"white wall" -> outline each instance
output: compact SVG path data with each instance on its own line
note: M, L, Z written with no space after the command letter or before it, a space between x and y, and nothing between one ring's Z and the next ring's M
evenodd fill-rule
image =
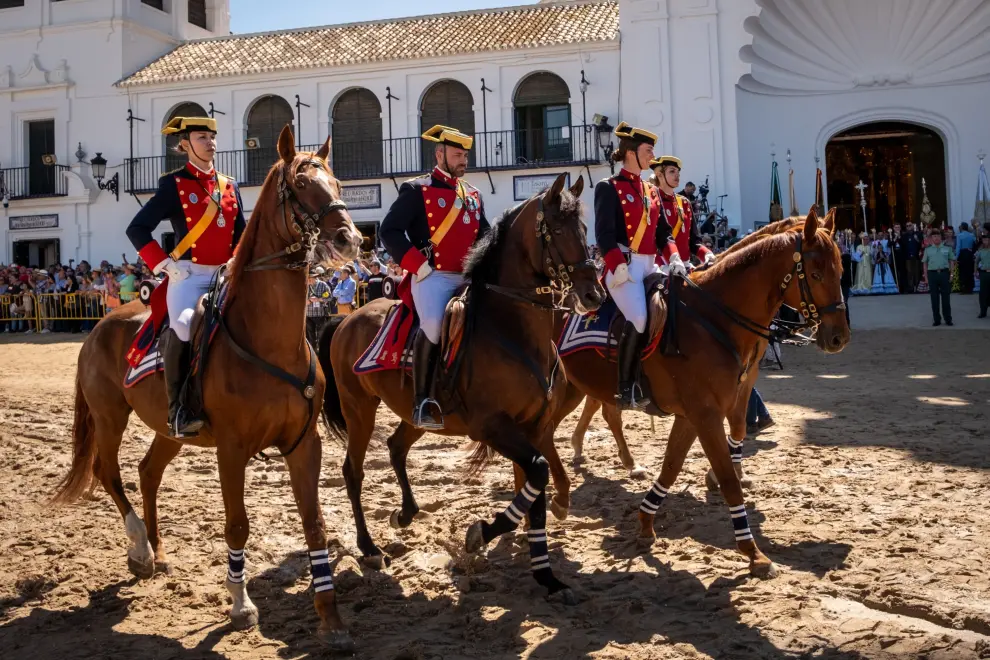
M737 88L740 172L743 195L743 228L751 228L756 221L766 220L768 215L771 165L771 143L775 143L785 204L787 196L787 171L784 156L788 147L792 151L796 195L799 207L805 213L814 200L815 182L815 153L819 154L827 182L824 154L827 141L837 133L860 124L876 121L904 121L927 126L940 134L946 147L946 181L949 213L953 227L971 220L977 183L978 162L976 155L980 149L990 148L990 123L986 119L985 107L990 96L990 82L934 87L901 87L812 96L782 96L762 95Z

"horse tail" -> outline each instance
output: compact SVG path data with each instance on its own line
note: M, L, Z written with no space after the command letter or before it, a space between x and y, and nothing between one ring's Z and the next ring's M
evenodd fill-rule
M467 472L470 477L484 472L487 468L494 460L498 456L497 452L488 445L484 443L476 442L468 458L468 468Z
M330 346L332 338L344 317L333 317L321 334L318 339L318 359L326 380L326 385L321 416L330 433L342 442L346 442L347 425L343 414L334 371L330 357Z
M75 412L72 430L73 442L73 455L70 471L59 484L51 501L52 504L68 504L76 500L90 487L93 476L94 463L97 458L97 445L95 439L93 418L83 392L79 374L77 373L75 389Z

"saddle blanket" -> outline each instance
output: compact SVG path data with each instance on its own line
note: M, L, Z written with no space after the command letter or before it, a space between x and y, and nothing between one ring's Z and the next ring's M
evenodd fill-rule
M609 331L616 317L620 312L610 295L597 311L583 316L572 314L565 315L565 323L557 342L559 355L565 357L583 350L595 350L603 357L607 357L606 353L612 353L617 350L618 334L622 332L621 328L610 337ZM643 351L642 359L646 359L657 349L663 332L658 332Z
M369 346L352 367L355 374L362 374L391 369L412 369L412 344L411 339L419 325L418 318L411 309L401 302L390 307L382 326Z
M123 384L125 388L131 388L149 376L164 370L164 364L159 347L161 335L168 326L167 311L166 316L160 323L154 322L154 312L138 332L139 336L148 332L149 327L155 328L155 333L152 337L150 342L142 352L140 360L129 368L125 375ZM194 374L199 362L199 347L198 340L199 334L192 339L197 343L194 349L190 374ZM218 303L222 313L225 304L228 287L226 281L222 284L218 299ZM209 335L209 341L211 343L219 326L219 319L212 319L210 325L205 330Z

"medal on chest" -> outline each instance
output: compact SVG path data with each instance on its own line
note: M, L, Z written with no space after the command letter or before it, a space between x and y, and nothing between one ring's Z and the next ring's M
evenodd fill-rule
M189 202L193 204L197 204L199 202L199 198L197 194L193 192L189 194Z

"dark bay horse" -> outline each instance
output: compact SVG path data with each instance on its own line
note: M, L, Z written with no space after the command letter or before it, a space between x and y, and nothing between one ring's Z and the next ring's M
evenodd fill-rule
M553 287L570 287L572 306L580 311L597 309L604 297L593 262L589 257L579 197L583 187L583 177L570 189L565 188L563 173L548 190L513 208L471 251L465 273L471 281L462 348L463 367L457 372L453 400L459 402L445 416L443 435L465 435L514 462L518 494L506 510L496 515L492 523L478 521L467 531L466 550L472 553L502 534L515 529L528 512L531 565L535 581L566 602L573 602L573 594L550 570L545 532L546 502L544 489L549 479L547 462L536 448L551 440L566 383L561 379L553 337ZM402 465L403 507L398 524L408 525L417 509L404 471L407 448L426 432L411 425L412 401L411 380L398 369L356 375L352 367L374 338L394 301L379 300L362 308L325 332L320 343L320 356L329 384L324 409L332 430L348 444L343 471L358 530L358 545L370 564L384 565L385 557L368 534L360 499L365 454L374 428L377 408L382 401L403 419L388 441L394 467Z
M776 574L772 562L758 549L748 525L740 479L733 467L733 456L741 456L747 403L767 341L766 329L783 303L802 311L810 323L818 326L817 346L828 354L841 351L851 339L840 286L841 268L840 252L832 239L834 231L834 209L821 223L814 210L805 218L787 219L764 227L721 254L713 267L689 276L695 286L683 285L681 297L688 307L681 309L677 335L681 356L667 358L658 349L643 363L643 377L648 378L655 405L676 416L668 439L662 471L639 508L640 539L655 541L654 517L677 476L694 438L699 438L730 511L738 550L749 558L751 572L759 577ZM582 351L563 358L569 384L567 408L574 409L585 395L601 401L611 401L616 390L617 370L594 351ZM723 423L727 418L731 436L727 439Z
M340 198L340 185L328 167L329 139L317 153L296 153L291 130L287 125L278 139L279 160L268 174L230 270L225 322L214 340L202 379L203 410L210 421L199 436L178 441L168 436L165 387L160 372L127 389L122 384L128 365L124 355L149 312L138 300L115 310L97 324L81 348L77 366L72 468L59 487L54 501L66 504L78 498L97 478L118 507L132 546L128 551L128 568L139 578L149 578L166 559L158 528L157 491L165 468L185 444L216 448L226 518L225 535L228 548L228 575L226 586L232 598L231 620L236 628L257 625L258 611L247 594L244 572L244 551L250 526L244 503L245 467L252 456L270 447L284 453L314 572L315 606L321 620L319 636L334 649L351 649L352 642L338 614L328 563L326 529L317 493L322 451L313 404L322 400L326 383L305 338L306 277L311 265L356 257L361 239ZM139 468L145 522L138 517L124 494L117 453L132 410L156 435ZM242 357L245 351L285 374L313 385L305 391Z

